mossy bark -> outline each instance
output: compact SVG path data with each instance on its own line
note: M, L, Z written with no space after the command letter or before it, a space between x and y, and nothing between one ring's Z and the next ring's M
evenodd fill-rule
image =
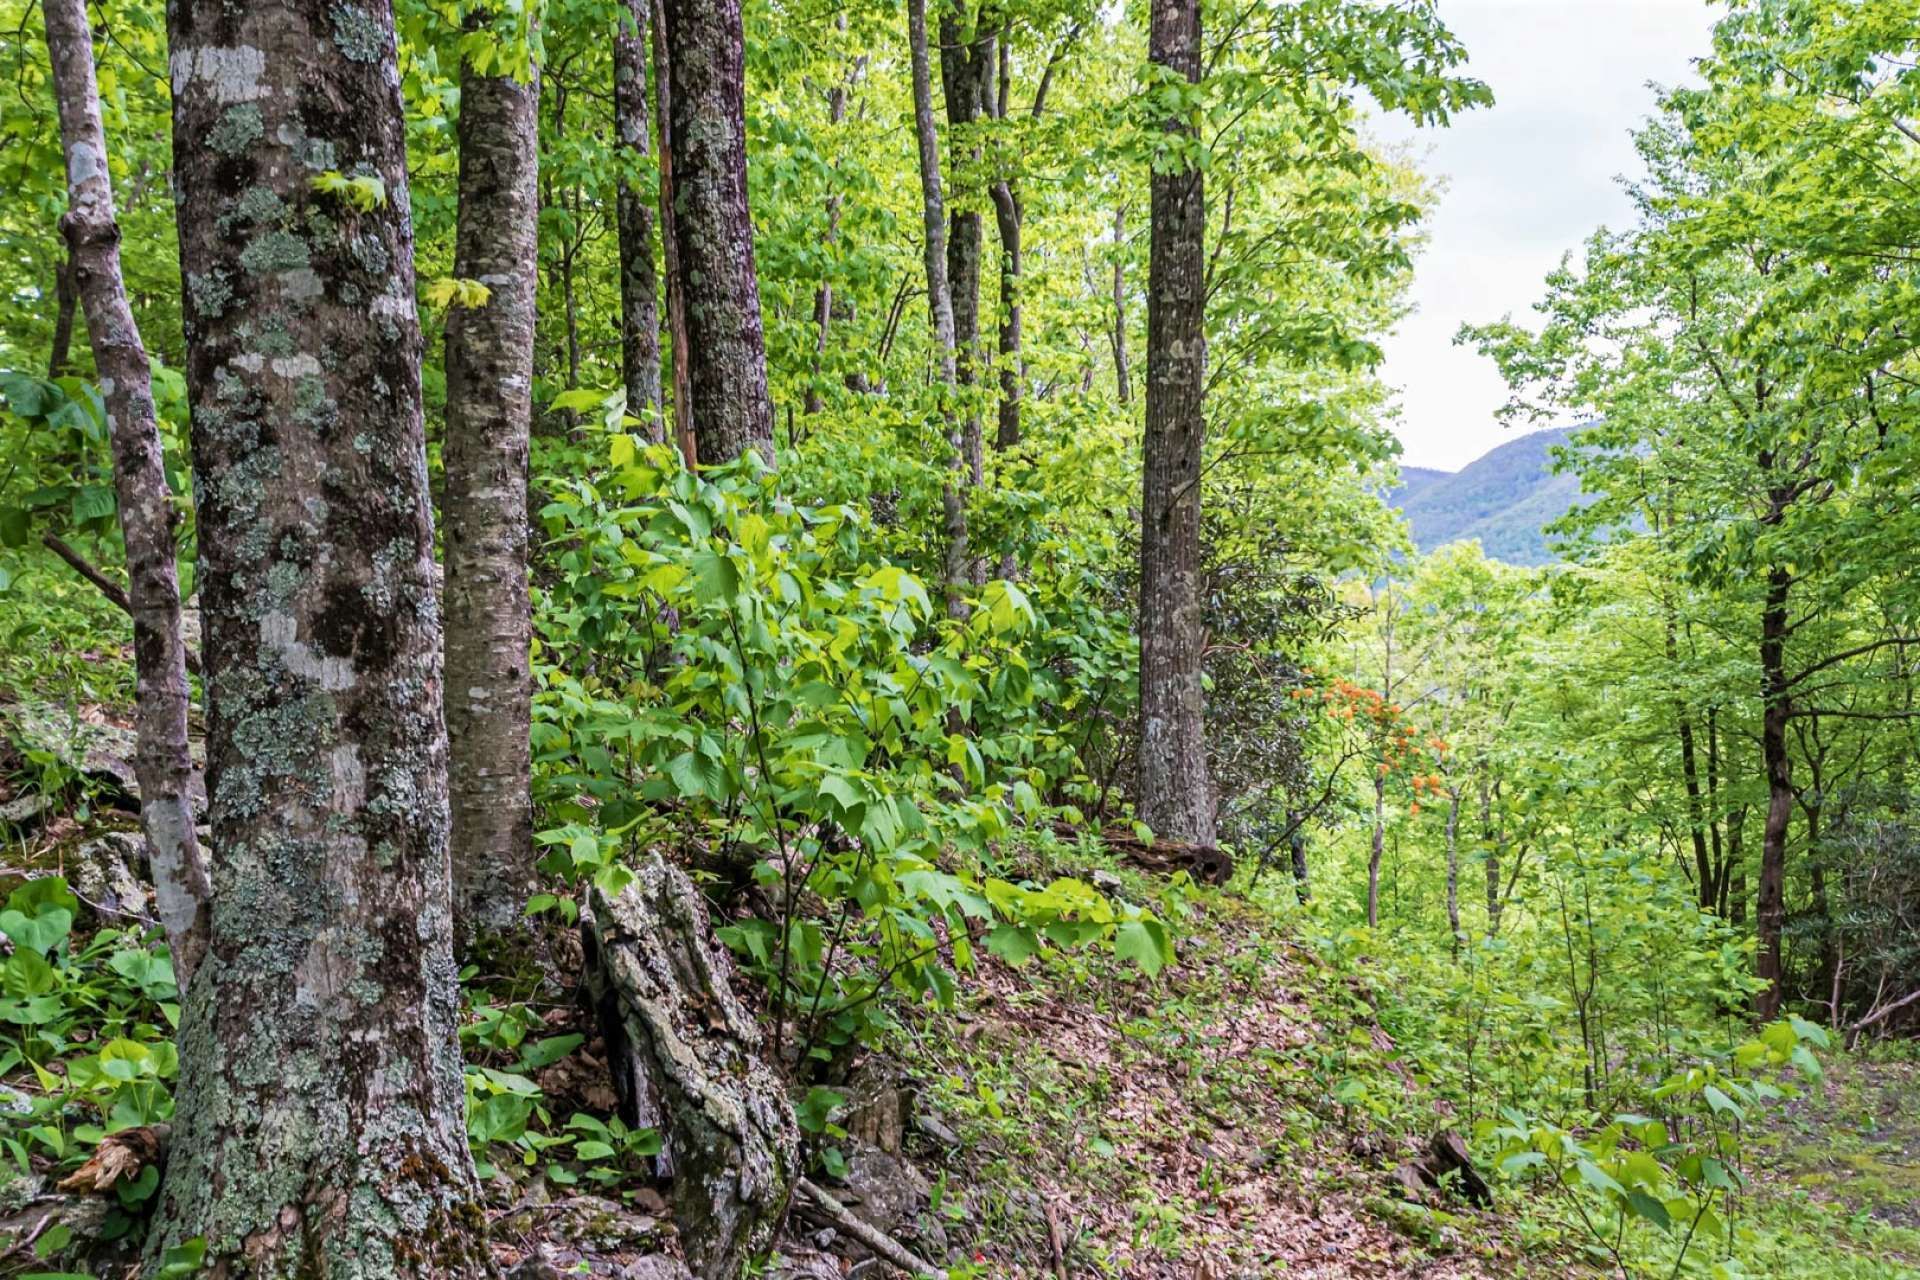
M446 737L441 712L441 633L427 480L404 125L391 14L384 0L287 0L271 6L176 0L169 7L174 144L205 633L213 900L208 952L182 1011L175 1139L151 1243L154 1252L200 1237L210 1277L479 1277L493 1274L464 1127L449 883Z
M70 249L65 279L83 308L107 417L118 505L128 568L127 609L133 619L137 700L135 769L141 797L141 818L157 902L183 989L187 985L205 947L208 876L195 834L188 735L189 689L173 538L174 514L153 401L148 358L127 297L119 256L120 235L110 181L85 0L48 0L42 8L68 177L69 210L60 223Z
M458 129L459 199L454 275L484 283L490 295L480 307L455 307L448 316L446 338L445 662L456 929L465 944L515 931L535 881L530 789L531 623L528 578L528 475L537 280L537 65L525 76L480 74L464 66Z

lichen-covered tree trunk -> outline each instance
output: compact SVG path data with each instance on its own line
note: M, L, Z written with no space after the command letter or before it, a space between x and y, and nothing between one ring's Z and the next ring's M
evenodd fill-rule
M673 438L688 468L697 463L696 426L693 415L683 274L680 265L673 173L674 147L668 122L671 117L671 54L667 44L661 0L651 0L653 67L660 135L659 180L659 220L671 351Z
M83 308L108 422L117 497L129 576L127 600L134 627L136 679L136 772L141 794L141 818L158 905L183 989L204 951L209 881L196 838L190 786L191 766L188 740L189 686L173 540L173 512L152 394L148 358L128 300L120 266L120 236L109 175L85 0L46 0L43 11L68 179L69 210L60 223L70 249L64 275L69 321L74 296Z
M945 605L950 617L965 613L965 591L968 584L968 533L964 486L967 467L961 424L947 401L957 380L956 332L946 248L946 211L933 106L925 0L908 0L910 59L918 162L922 193L923 260L949 454L949 478L943 490L943 512L946 538Z
M595 887L583 916L587 985L604 1037L624 1120L661 1132L663 1162L670 1170L675 1221L690 1267L704 1280L734 1280L747 1256L766 1250L784 1215L798 1169L798 1129L784 1090L759 1055L760 1033L731 990L731 962L713 939L703 902L687 875L652 853L635 867L635 879L615 898Z
M1144 438L1140 608L1139 814L1159 837L1206 846L1215 844L1215 804L1210 781L1203 722L1200 530L1206 352L1205 330L1205 211L1202 172L1189 165L1156 165L1151 178L1151 234L1146 422ZM1152 0L1150 58L1191 82L1200 79L1201 45L1198 0ZM1167 120L1162 128L1184 145L1193 130L1182 120Z
M689 382L700 463L733 461L751 447L771 466L775 461L772 406L769 394L747 182L744 119L744 46L740 0L662 0L671 85L668 120L673 155L674 209L687 335Z
M948 211L947 276L953 316L956 382L962 393L961 438L968 490L978 487L983 478L983 432L978 400L970 392L977 382L980 353L979 307L983 222L974 192L956 178L953 197ZM943 6L940 24L940 60L944 102L951 138L966 139L978 122L990 113L989 94L995 40L978 13L962 14L957 7ZM976 140L954 143L953 163L963 171L977 170L982 152ZM981 566L970 562L969 575L978 582Z
M650 0L630 0L616 16L613 43L615 128L631 172L621 179L616 198L622 310L622 360L627 412L644 423L647 438L658 441L666 438L662 407L658 289L654 263L655 207L648 191L635 180L651 166L651 124L647 72L647 40Z
M530 790L531 642L527 500L537 281L536 232L539 202L537 167L538 68L530 64L525 75L484 75L463 67L458 125L459 189L454 275L483 283L490 291L484 306L452 308L446 324L445 680L456 929L465 942L505 935L518 923L535 879Z
M154 1230L155 1250L199 1237L211 1277L480 1277L492 1272L465 1133L452 932L439 617L427 479L403 116L391 13L384 0L284 0L271 6L176 0L169 7L175 160L205 633L213 899L208 951L183 1008L174 1142Z

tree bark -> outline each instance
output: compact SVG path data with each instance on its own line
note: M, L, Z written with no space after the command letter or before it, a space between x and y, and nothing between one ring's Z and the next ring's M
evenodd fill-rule
M996 449L1010 450L1019 444L1022 433L1021 415L1025 381L1022 289L1024 264L1023 237L1024 207L1010 181L994 182L991 191L996 217L996 226L1002 250L1000 268L1000 313L997 338L1000 393L995 440Z
M1467 940L1461 925L1459 905L1459 879L1458 832L1461 800L1458 788L1450 783L1448 789L1449 806L1445 830L1446 864L1446 904L1454 954L1457 958L1459 950Z
M968 531L964 487L967 465L962 428L949 400L957 381L956 329L945 242L946 214L932 97L925 0L908 0L909 37L916 140L922 193L923 256L932 329L949 454L949 477L943 491L943 512L946 538L945 603L949 617L965 613L965 593L968 583Z
M71 343L76 307L71 250L68 256L58 264L55 274L56 313L47 367L49 379L59 378L67 372L70 361ZM97 88L94 92L97 116ZM91 70L91 54L89 50L89 70ZM56 85L56 93L63 91Z
M1791 712L1785 667L1785 647L1789 626L1788 599L1791 577L1783 567L1770 570L1761 621L1760 653L1763 688L1761 747L1769 797L1764 826L1756 917L1759 946L1755 971L1768 986L1755 994L1755 1013L1762 1021L1777 1017L1782 1003L1785 862L1787 841L1793 801L1791 766L1787 742L1787 725Z
M1202 173L1196 168L1156 166L1151 178L1151 251L1146 428L1144 437L1140 609L1140 817L1161 837L1204 845L1215 844L1215 810L1204 737L1203 640L1199 599L1201 478L1205 433L1205 211ZM1152 0L1150 52L1151 61L1194 83L1200 77L1201 39L1198 0ZM1161 127L1182 145L1193 135L1187 122L1169 118Z
M531 623L528 577L529 445L537 283L539 69L522 81L511 75L482 75L463 67L458 127L459 193L454 275L486 284L491 296L481 308L452 308L446 322L445 676L456 930L463 944L514 931L536 880L530 791Z
M1374 791L1373 821L1368 869L1367 900L1367 919L1369 928L1377 928L1379 915L1379 883L1384 850L1385 776L1376 776L1373 783Z
M1116 205L1113 225L1114 247L1112 294L1113 300L1112 343L1115 372L1116 391L1119 404L1124 407L1131 404L1131 383L1126 338L1125 247L1125 205Z
M700 463L730 462L752 447L770 467L775 461L772 406L769 395L747 182L744 122L744 51L740 0L662 0L671 87L667 118L671 140L679 272L685 308L691 403L698 429L695 439Z
M978 487L983 479L984 453L982 421L977 398L970 391L977 384L980 349L979 304L983 222L972 191L956 177L948 210L947 271L953 316L956 383L962 394L961 437L969 490ZM994 38L977 12L964 17L955 5L942 5L940 55L942 86L950 139L964 139L991 110L989 96L992 79ZM957 140L950 160L964 173L978 168L982 152L975 141L962 150ZM981 578L977 561L968 570L976 584Z
M673 144L668 123L671 116L671 58L661 0L651 0L654 80L660 133L659 187L660 228L671 355L673 402L673 438L686 466L693 467L697 461L696 430L691 391L686 311L680 262L678 226L674 208Z
M809 415L819 414L825 407L821 386L823 367L829 342L835 300L830 268L816 287L814 310L816 337L809 382L804 399L805 412ZM844 122L849 94L849 84L856 79L865 60L864 56L855 62L845 83L836 84L828 93L828 125L836 128ZM825 206L827 243L832 244L837 238L842 196L838 188L828 195ZM847 29L847 15L843 12L836 16L836 27L843 32Z
M621 177L616 196L622 312L622 359L627 413L644 423L646 438L657 442L666 438L662 406L658 288L654 260L655 207L636 180L651 164L651 116L648 93L646 40L650 7L649 0L629 0L616 18L613 45L615 123L618 140L632 173Z
M316 0L237 6L225 0L176 0L169 6L174 144L206 649L213 900L209 948L182 1010L177 1121L151 1247L203 1239L207 1275L261 1278L363 1275L465 1279L493 1274L464 1125L448 863L447 752L441 709L441 634L427 477L403 109L390 8ZM327 171L379 180L367 207L313 185Z
M85 0L47 0L42 9L67 173L69 208L60 225L70 250L62 281L68 331L75 298L82 305L108 420L115 484L129 576L125 602L133 623L136 676L136 773L141 795L140 813L158 905L183 991L206 947L209 881L196 836L190 788L191 764L188 739L189 689L173 537L174 515L151 388L149 361L126 294L119 253L120 234L110 181Z

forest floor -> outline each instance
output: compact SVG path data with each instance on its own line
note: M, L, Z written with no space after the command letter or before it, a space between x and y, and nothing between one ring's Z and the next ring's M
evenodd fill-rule
M1119 896L1155 906L1175 927L1178 958L1154 979L1103 952L1048 952L1017 968L982 955L954 1010L904 1010L886 1054L912 1088L919 1123L908 1127L903 1236L966 1276L1226 1280L1267 1276L1417 1278L1604 1275L1571 1236L1548 1225L1532 1194L1500 1187L1496 1209L1473 1209L1450 1192L1411 1199L1401 1172L1436 1131L1465 1128L1410 1054L1386 1035L1362 984L1318 957L1271 886L1263 896L1173 886L1098 849L1054 850L1023 875L1088 875ZM1834 1054L1824 1081L1781 1109L1755 1135L1747 1220L1757 1225L1746 1269L1723 1276L1920 1277L1920 1061ZM597 1275L654 1245L653 1218L664 1206L652 1187L601 1188L612 1200L562 1194L529 1207L526 1186L501 1185L494 1210L512 1262L536 1248ZM98 780L34 810L31 838L10 837L3 893L29 874L65 871L89 901L125 886L87 882L71 855L105 829L129 826ZM847 1275L817 1226L796 1217L787 1242L809 1265L767 1275ZM0 771L0 803L16 807L32 797L49 764L15 753ZM124 745L124 717L86 707L87 746ZM588 1112L611 1106L610 1091L576 1079L549 1101ZM597 1066L590 1046L552 1068L562 1076ZM22 1097L39 1088L23 1067L4 1083Z
M1513 1260L1494 1218L1454 1204L1429 1209L1394 1199L1390 1170L1415 1153L1409 1141L1373 1127L1333 1097L1324 1077L1352 1058L1327 1040L1351 1038L1368 1057L1392 1064L1392 1045L1375 1026L1325 1026L1317 995L1331 976L1254 909L1231 897L1209 895L1183 923L1180 961L1149 984L1096 958L1058 957L1017 970L993 967L964 1014L928 1018L914 1036L917 1066L934 1079L929 1100L971 1141L962 1164L988 1210L982 1252L992 1275L1094 1275L1211 1280L1282 1274L1306 1277L1493 1276L1513 1274ZM1403 1066L1394 1076L1399 1087L1418 1088Z

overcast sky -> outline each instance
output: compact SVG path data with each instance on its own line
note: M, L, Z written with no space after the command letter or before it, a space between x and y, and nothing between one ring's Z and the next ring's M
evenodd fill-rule
M1614 177L1636 168L1628 131L1651 111L1655 97L1648 83L1673 84L1692 80L1690 60L1707 52L1715 11L1703 0L1441 0L1441 14L1471 53L1471 72L1492 86L1497 105L1458 116L1449 129L1417 130L1393 119L1378 123L1383 137L1412 140L1424 171L1447 182L1412 289L1417 309L1386 342L1385 379L1401 391L1403 464L1456 470L1513 435L1493 418L1506 390L1491 362L1451 341L1460 323L1492 321L1510 313L1525 322L1547 272L1599 224L1624 224L1629 209Z

